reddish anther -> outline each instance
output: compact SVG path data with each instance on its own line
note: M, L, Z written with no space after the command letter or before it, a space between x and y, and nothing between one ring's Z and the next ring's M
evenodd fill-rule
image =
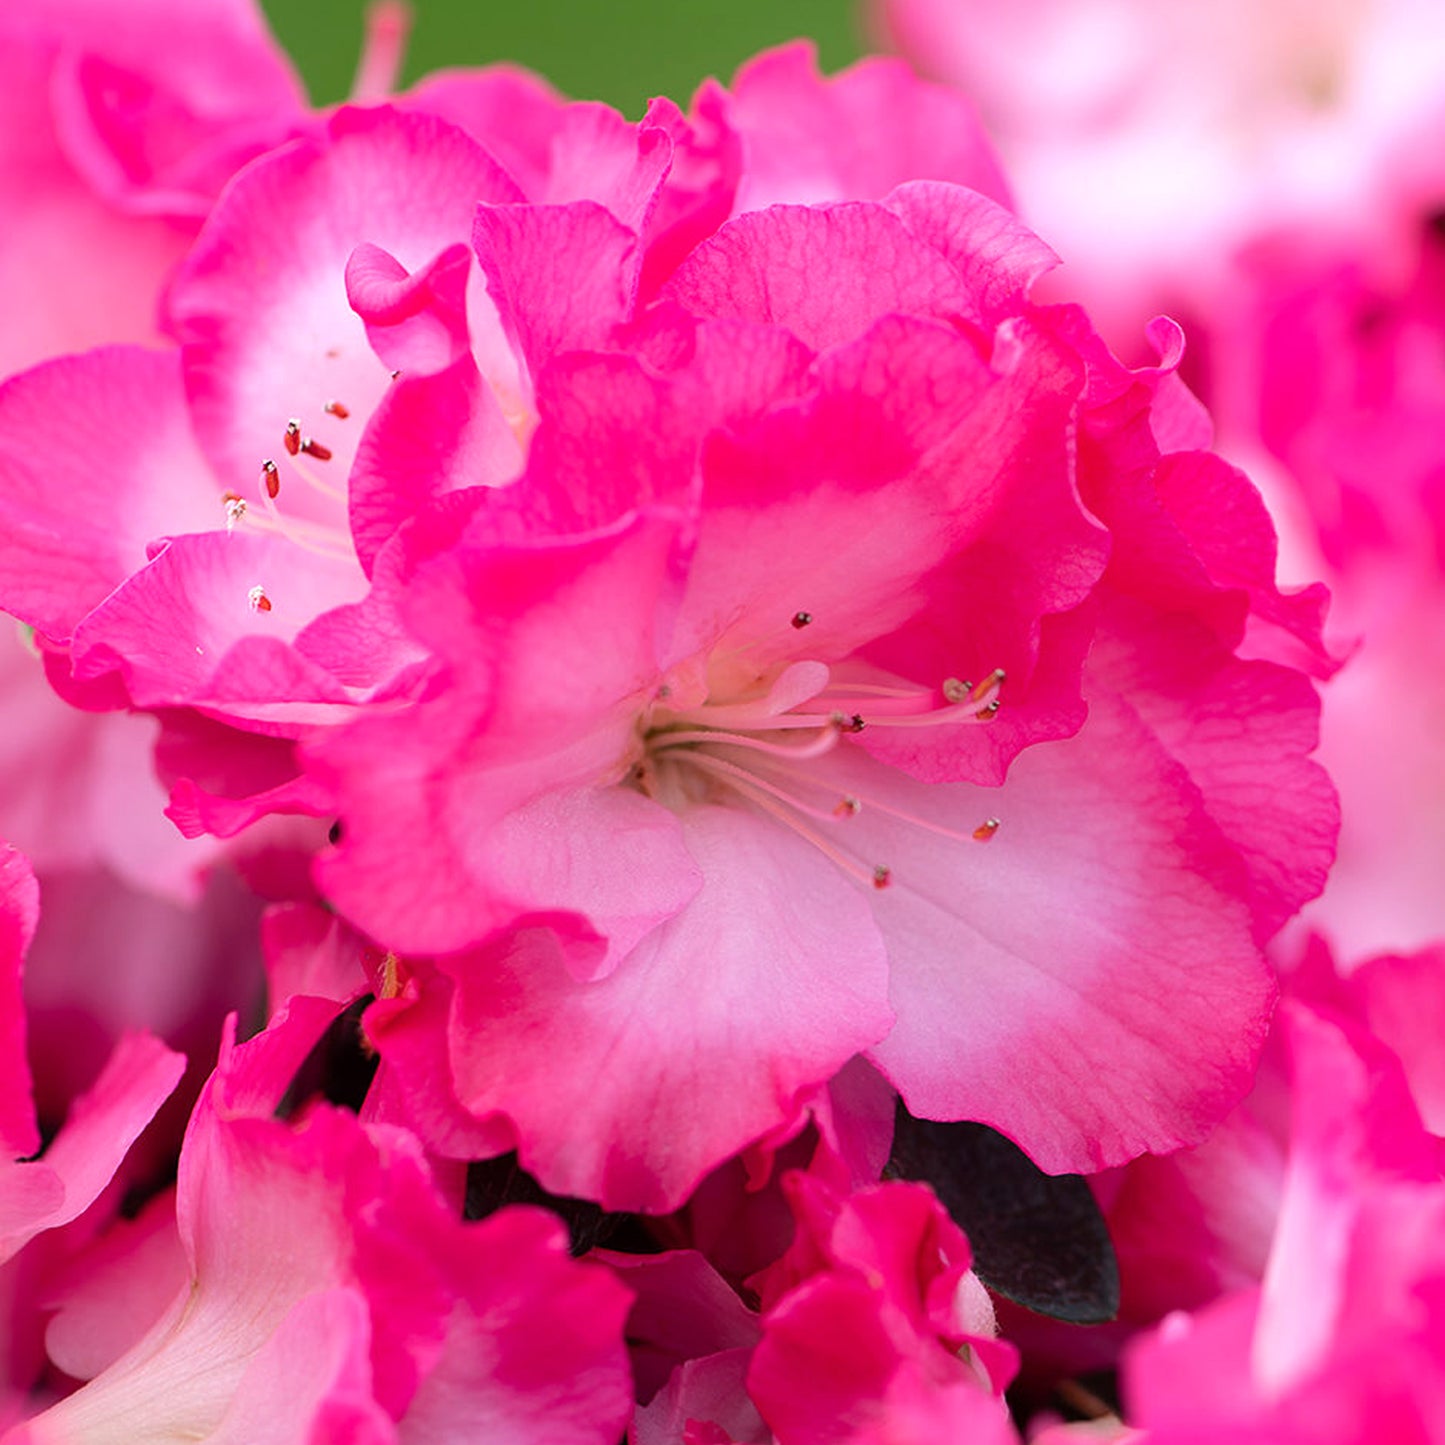
M333 454L331 449L309 437L305 437L300 444L300 450L320 461L326 461L331 459Z
M350 414L349 408L337 400L332 399L325 402L323 408L323 412L341 419L347 419Z
M268 497L274 499L278 496L280 488L279 471L274 461L268 459L262 463L261 479Z
M288 454L294 457L300 452L302 439L299 420L293 418L288 421L284 435L284 445Z

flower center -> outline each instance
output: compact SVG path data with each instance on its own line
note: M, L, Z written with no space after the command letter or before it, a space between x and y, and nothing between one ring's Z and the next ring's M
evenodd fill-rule
M627 783L675 811L702 803L742 804L771 817L803 838L853 879L877 889L889 886L895 875L886 863L857 856L846 826L868 808L956 841L988 841L1001 826L995 817L968 831L957 831L897 809L877 796L838 792L819 761L867 729L975 725L990 722L999 711L1004 672L997 668L978 683L948 677L937 689L916 686L873 672L861 680L853 663L840 669L811 659L792 663L742 696L715 696L704 687L665 683L639 721L641 752ZM807 612L798 612L791 625L801 630L813 620Z

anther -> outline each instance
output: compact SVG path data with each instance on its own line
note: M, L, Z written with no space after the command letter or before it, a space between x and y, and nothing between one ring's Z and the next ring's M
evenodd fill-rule
M280 488L280 480L278 467L274 461L270 459L263 461L261 471L261 480L268 497L274 499L278 496Z
M232 532L247 510L247 502L233 491L226 491L222 498L226 514L226 526L228 534Z
M886 866L880 865L873 868L872 880L874 888L881 890L890 886L892 876L891 869Z
M309 437L304 437L300 443L299 450L313 457L319 461L326 461L331 459L333 455L331 449Z
M841 732L852 733L858 733L864 730L866 723L861 714L854 712L851 716L840 712L833 712L829 718L830 723Z
M970 701L977 701L989 693L997 691L1006 679L1006 674L1003 668L995 668L984 680L972 688L970 694Z
M1001 705L1001 700L995 696L978 713L979 720L990 721L998 715Z
M844 795L834 808L833 812L836 817L845 818L855 816L861 811L862 805L859 799L850 795Z
M284 434L284 444L286 452L293 457L297 455L301 449L302 440L299 419L293 418L287 422Z
M325 413L344 420L348 418L350 414L349 408L339 401L330 398L324 404L322 409Z
M261 612L268 613L272 611L272 603L259 583L248 590L248 605L253 612Z
M795 629L800 630L805 628L811 624L813 620L812 614L804 610L800 610L794 614L791 620L791 626Z
M945 698L949 703L958 704L969 700L973 689L972 682L951 677L943 681L941 690Z
M1000 820L995 817L991 817L973 830L972 837L977 841L986 842L993 838L1001 825Z

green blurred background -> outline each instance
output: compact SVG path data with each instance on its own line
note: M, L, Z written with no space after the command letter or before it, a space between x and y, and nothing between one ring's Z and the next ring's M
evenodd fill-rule
M611 0L524 0L519 4L497 4L490 0L412 0L413 26L404 77L406 83L435 68L510 60L533 67L572 97L604 99L636 119L651 94L667 94L684 105L698 82L709 73L727 78L741 61L764 47L804 34L817 40L824 69L838 69L862 53L858 0ZM362 33L363 0L262 0L276 32L302 71L315 101L326 104L343 98L350 86Z

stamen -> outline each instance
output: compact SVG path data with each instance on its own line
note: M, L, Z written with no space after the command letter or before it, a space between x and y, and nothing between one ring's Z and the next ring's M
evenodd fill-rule
M892 878L891 869L886 866L878 865L873 870L872 882L875 889L881 890L890 886Z
M685 761L705 771L743 785L759 789L799 812L827 823L851 816L851 812L836 809L829 813L811 805L758 775L726 760L707 753L689 751L678 755L673 761Z
M734 780L732 786L762 810L775 818L817 849L846 874L862 884L878 887L886 886L889 870L875 867L870 872L843 853L792 813L775 801L744 773L748 781ZM696 766L703 762L719 761L697 753L683 753L678 756L678 761L686 760ZM885 882L877 882L880 872L884 875Z
M279 471L276 464L273 460L268 459L262 462L261 475L261 481L268 497L274 500L279 495L280 483Z
M976 841L987 842L996 834L1001 825L1001 821L996 817L991 817L972 831L972 836Z
M861 811L862 803L857 797L850 795L844 795L833 809L833 816L844 819L855 816Z
M811 624L813 620L812 614L808 611L800 610L794 614L791 620L791 625L794 629L801 630L805 628Z
M261 585L257 584L248 590L248 605L253 612L270 613L273 609L272 604Z
M332 459L333 453L331 449L309 437L301 439L299 449L319 461L326 461Z
M801 760L819 757L832 750L838 741L839 728L830 722L814 741L800 746L790 746L767 742L760 738L741 733L710 729L683 729L655 734L651 742L654 753L700 744L727 745L756 751L770 756L792 760Z
M244 516L247 510L247 502L233 491L226 491L222 498L226 514L226 529L228 534L234 532L235 526Z
M334 399L329 399L323 405L323 412L343 420L350 416L350 410L342 403Z

